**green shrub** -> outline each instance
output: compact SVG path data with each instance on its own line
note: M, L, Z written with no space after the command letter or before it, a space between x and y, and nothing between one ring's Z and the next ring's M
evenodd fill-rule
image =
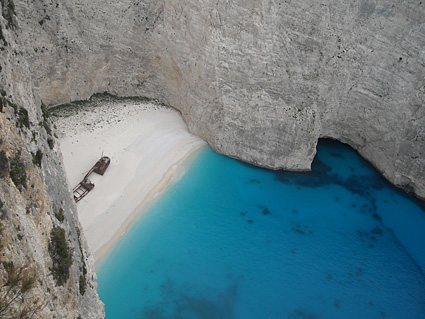
M7 28L16 28L15 22L13 18L14 14L16 17L15 6L15 5L13 1L12 0L8 0L6 6L6 1L2 1L1 0L3 9L2 12L3 17L7 22Z
M65 230L59 227L54 227L52 230L50 235L51 239L49 243L49 251L53 264L51 269L53 277L55 280L57 285L64 285L67 281L69 277L69 271L72 261L71 256L71 252L67 241L65 235Z
M64 212L62 208L61 209L60 207L59 212L55 213L55 217L61 222L63 222L64 218L64 214L63 214Z
M79 281L79 290L81 295L84 295L86 290L87 283L86 282L85 276L81 275L80 274Z
M7 177L9 174L9 161L6 154L4 150L1 150L0 153L0 177Z
M38 318L36 315L45 307L45 304L41 303L38 299L26 298L28 293L37 284L37 277L36 272L27 265L16 267L12 261L5 261L2 264L5 271L1 274L5 280L2 285L2 290L0 296L0 318L19 318L23 319Z
M36 280L37 278L34 276L30 276L26 277L23 277L21 280L21 292L24 293L28 291L33 288L34 284L35 286Z
M25 165L20 158L19 152L11 161L10 159L10 170L9 175L16 187L18 187L21 185L26 188L27 186L27 181Z
M41 167L41 163L43 156L43 154L41 150L39 148L36 153L37 154L32 154L33 158L33 163L38 166Z
M82 273L79 278L79 284L80 294L83 296L86 290L87 281L86 277L87 273L87 269L84 257L84 253L82 248L80 236L81 235L80 230L81 229L77 228L77 233L78 237L79 247L81 254L81 261L80 270Z
M14 265L12 261L8 262L3 262L3 266L7 273L11 273L14 269Z
M9 8L14 14L15 10L15 6L13 1L11 0L9 0L8 5Z
M18 113L18 122L17 122L19 127L21 128L24 126L28 128L29 128L30 125L28 111L24 108L20 107Z

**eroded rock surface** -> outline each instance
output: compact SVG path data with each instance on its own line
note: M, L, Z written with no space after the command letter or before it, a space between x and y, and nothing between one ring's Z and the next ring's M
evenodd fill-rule
M42 109L40 100L34 97L31 75L20 38L23 37L12 1L1 0L0 33L0 223L0 318L67 318L71 319L84 318L104 318L104 309L97 293L93 259L89 251L76 214L76 208L69 190L53 128L46 112Z
M1 0L0 27L1 144L2 159L19 157L26 168L28 185L19 187L12 182L6 163L0 176L2 221L5 236L3 257L11 258L18 264L30 262L36 268L39 278L33 290L36 297L47 298L43 318L103 317L103 309L95 290L93 266L83 238L79 240L74 204L69 194L52 133L48 131L40 108L41 100L50 105L88 98L95 93L106 91L121 96L146 96L158 99L180 110L191 131L203 138L219 152L258 165L275 169L308 170L314 155L318 137L331 137L350 144L396 185L412 189L418 197L425 197L425 1L355 0L351 1L205 0L170 1L166 0L125 0L115 1L93 0ZM54 227L63 227L73 253L69 279L64 286L57 286L50 272L49 235ZM87 266L87 288L83 296L79 290L84 261ZM65 217L61 222L55 214L62 208ZM38 163L37 150L44 154Z
M141 1L127 0L106 2L98 0L41 1L19 0L17 6L20 26L24 30L23 41L37 91L45 103L54 104L90 97L93 93L107 91L121 96L142 95L156 98L180 110L191 131L208 141L219 152L259 165L275 169L308 170L314 156L317 138L330 137L349 143L395 184L413 188L418 196L425 197L425 113L424 109L425 89L425 3L418 1L377 1L367 0L345 1L199 1Z

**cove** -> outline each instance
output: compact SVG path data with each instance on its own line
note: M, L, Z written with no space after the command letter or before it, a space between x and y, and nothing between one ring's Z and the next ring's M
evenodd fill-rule
M318 146L318 152L309 173L276 172L254 167L220 155L206 147L193 163L187 173L166 192L161 198L123 237L111 254L98 268L98 290L106 309L106 318L193 319L326 318L425 318L425 211L422 203L393 188L374 169L347 146L332 140L321 140Z

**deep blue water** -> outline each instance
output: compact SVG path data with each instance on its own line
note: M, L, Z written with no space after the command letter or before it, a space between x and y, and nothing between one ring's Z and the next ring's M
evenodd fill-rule
M174 184L123 238L108 258L98 268L99 294L106 305L106 318L190 319L343 318L425 318L425 211L422 204L394 189L350 148L334 141L320 141L311 173L274 172L250 166L217 154L206 147L191 166L187 174Z

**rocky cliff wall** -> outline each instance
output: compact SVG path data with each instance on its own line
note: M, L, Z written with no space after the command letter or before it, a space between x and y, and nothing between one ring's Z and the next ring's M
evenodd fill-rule
M93 93L105 91L119 95L143 95L156 98L180 110L191 131L203 138L219 152L255 164L275 169L308 170L314 155L318 137L331 137L349 144L374 165L394 184L413 190L420 197L425 198L425 2L409 0L297 1L259 0L200 0L196 1L138 0L105 1L97 0L15 0L19 24L24 32L22 42L37 92L46 103L55 104L88 97Z
M54 130L46 114L42 109L40 101L34 97L31 74L20 39L22 34L12 1L1 0L0 5L0 97L0 318L66 318L73 319L104 318L103 305L97 295L93 260L89 252L77 218L75 205L71 197L54 135Z

